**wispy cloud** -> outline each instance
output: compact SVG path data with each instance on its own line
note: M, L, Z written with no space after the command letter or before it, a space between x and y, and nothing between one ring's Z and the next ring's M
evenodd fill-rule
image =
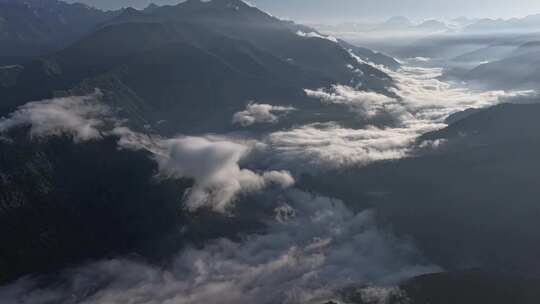
M350 285L367 283L385 286L416 275L438 271L441 269L425 262L411 244L397 238L376 226L373 212L353 213L340 201L291 190L275 203L275 218L268 223L267 233L249 236L239 243L221 239L198 249L187 249L180 253L171 267L160 269L147 265L125 260L104 261L62 273L68 283L48 289L41 289L31 281L23 280L13 285L0 288L0 300L11 302L15 300L36 303L54 302L61 303L69 299L72 303L91 304L122 303L218 303L222 304L245 303L280 303L303 304L313 300L322 301L336 297L341 289ZM366 296L375 297L375 290L370 290Z
M112 114L110 108L99 102L100 92L96 91L94 94L86 96L75 96L32 102L26 104L20 107L14 112L7 117L0 118L0 133L5 133L14 128L25 127L30 127L30 135L33 137L40 137L58 135L69 135L73 137L75 141L82 141L101 138L99 128L105 124Z
M301 37L308 38L314 38L328 40L335 43L339 43L338 42L337 38L334 37L329 35L323 35L316 32L309 32L297 31L297 33L296 34Z

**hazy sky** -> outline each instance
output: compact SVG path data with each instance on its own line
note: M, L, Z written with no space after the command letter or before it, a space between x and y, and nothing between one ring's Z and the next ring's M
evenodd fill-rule
M415 19L440 18L452 18L460 16L479 17L507 17L522 16L540 12L540 0L535 0L249 0L249 2L277 16L303 21L315 22L333 20L333 21L369 18L384 18L399 15L403 15ZM68 0L83 2L96 6L109 9L130 6L141 8L152 2L159 4L166 4L182 2L179 0Z

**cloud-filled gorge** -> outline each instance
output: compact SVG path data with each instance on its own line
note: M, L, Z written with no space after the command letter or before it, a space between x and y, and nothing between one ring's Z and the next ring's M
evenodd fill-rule
M97 141L109 136L118 138L118 149L147 150L158 165L157 179L193 179L194 185L178 201L189 213L205 207L234 218L231 209L237 204L263 204L272 211L260 219L266 226L264 232L242 236L239 240L218 239L196 248L186 248L177 254L172 264L161 268L123 258L101 261L64 271L60 275L64 283L44 290L33 278L24 278L13 284L0 288L0 301L7 303L76 303L95 304L118 303L307 303L311 301L332 299L345 287L366 285L390 287L402 280L417 275L441 270L438 266L424 259L413 243L399 238L379 225L374 211L353 212L343 201L295 189L296 180L304 171L334 169L368 164L373 162L407 157L414 148L419 135L444 127L448 115L465 109L489 106L512 98L530 96L533 92L478 92L456 87L435 78L442 72L438 69L403 67L396 72L377 66L394 79L395 87L388 89L392 94L361 91L353 86L336 85L332 87L305 90L313 103L340 106L358 115L358 120L366 122L363 127L353 128L338 121L324 121L294 126L261 134L250 133L250 127L259 124L275 125L282 116L303 109L275 105L251 103L231 117L232 123L242 126L246 131L241 133L219 134L180 135L170 138L132 130L122 119L115 118L115 110L101 102L101 92L81 97L66 97L28 103L9 116L0 120L0 135L9 139L9 132L14 128L29 127L29 136L42 139L51 136L70 135L76 143L90 140ZM252 201L249 197L263 194L264 198ZM301 34L308 39L320 39L312 35Z

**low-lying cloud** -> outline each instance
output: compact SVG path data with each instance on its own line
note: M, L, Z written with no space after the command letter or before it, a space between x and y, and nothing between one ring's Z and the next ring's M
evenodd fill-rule
M361 118L372 118L382 113L390 112L394 112L396 107L400 107L395 99L379 93L357 90L349 86L341 85L334 85L329 89L305 90L306 94L311 97L320 99L323 103L344 105L360 115Z
M368 284L387 286L416 275L440 271L439 267L426 263L412 245L377 227L373 212L353 213L340 201L312 195L296 190L290 190L275 202L274 217L268 219L267 233L249 236L238 242L223 239L211 243L200 249L187 249L180 253L171 266L162 270L148 265L126 260L103 261L62 273L67 282L48 289L39 288L32 280L22 280L13 285L0 288L0 300L11 303L70 303L79 304L135 303L218 304L255 303L266 304L280 303L301 304L339 298L341 290L351 285ZM370 298L377 296L372 292L367 291Z
M244 127L247 127L255 124L266 123L272 124L278 122L280 117L296 109L292 107L278 106L266 104L251 103L247 105L246 110L236 113L233 117L233 124L238 124Z
M7 117L0 118L0 133L5 133L14 128L23 127L30 127L30 136L35 137L66 135L72 136L75 141L83 141L102 138L99 128L105 125L106 121L110 118L111 112L110 108L98 101L101 93L97 90L95 93L87 96L73 96L33 102L28 103L20 107L14 112Z
M442 73L442 69L435 68L403 67L396 72L381 66L370 64L376 68L382 70L394 79L395 86L387 89L396 97L387 96L379 93L360 90L350 86L340 85L314 90L305 90L308 96L318 99L324 104L333 104L344 105L352 111L359 114L359 118L369 123L378 116L383 117L389 122L384 125L368 126L362 129L350 129L339 126L339 122L320 124L313 124L286 131L276 132L268 136L268 143L276 154L292 163L299 160L307 162L311 165L322 165L333 168L370 163L376 161L402 158L408 156L415 148L416 138L425 133L446 127L445 119L451 114L471 108L483 108L503 102L537 100L537 94L532 91L494 91L480 92L455 86L437 79ZM442 145L425 143L421 148L437 148ZM367 63L352 53L351 55L362 63Z
M297 33L296 34L301 37L308 38L314 38L328 40L335 43L339 43L338 42L337 38L334 37L329 35L323 35L316 32L309 32L297 31Z
M195 185L186 195L186 205L191 211L204 207L210 207L217 211L226 211L230 203L235 201L238 195L257 192L269 186L277 186L281 188L288 188L294 184L294 178L287 171L270 171L259 174L251 170L240 168L239 162L248 154L250 149L247 145L230 141L222 138L202 137L184 137L180 138L164 140L161 145L166 149L166 154L157 157L160 169L160 174L169 178L191 178L195 180Z
M406 128L389 128L385 129L374 127L368 127L364 129L351 129L342 127L335 123L317 123L286 131L281 131L270 134L266 141L275 161L285 162L285 166L293 166L300 170L305 170L309 171L323 169L331 169L366 164L376 161L396 159L405 157L409 151L418 134Z

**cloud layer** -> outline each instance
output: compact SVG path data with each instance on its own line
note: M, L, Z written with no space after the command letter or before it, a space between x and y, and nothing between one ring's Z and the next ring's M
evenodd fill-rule
M312 168L321 165L328 168L335 168L366 164L376 161L402 158L408 156L415 147L416 138L425 133L446 127L445 119L451 114L471 108L481 108L512 100L525 102L538 97L534 91L518 91L514 92L498 91L477 92L466 88L457 87L437 79L442 73L442 69L434 68L403 67L396 72L377 65L371 64L375 68L382 70L395 80L395 87L388 89L397 97L391 97L374 92L363 91L350 86L336 85L326 89L306 90L307 95L319 100L324 104L341 104L359 115L359 119L368 122L385 122L381 125L371 126L361 129L353 129L341 127L339 122L309 125L285 131L276 132L268 136L267 141L273 152L289 163L307 162L306 168ZM438 148L440 144L423 143L422 148ZM360 63L366 63L353 55Z
M417 134L406 128L393 128L383 129L375 127L370 127L363 129L354 129L344 128L335 123L327 123L323 124L313 124L286 131L275 132L268 136L266 142L275 160L285 162L285 166L304 166L298 170L314 170L339 168L370 163L375 161L395 159L405 157L415 139Z
M308 96L320 99L323 103L332 104L340 104L348 107L353 111L359 114L361 118L372 118L382 113L394 111L397 101L394 99L385 95L377 93L357 90L349 86L339 85L335 85L327 90L323 89L313 90L306 89L305 91Z
M292 190L288 192L274 203L274 217L268 219L268 233L246 237L242 242L233 242L225 239L216 241L200 249L188 249L180 253L171 267L161 269L127 260L116 260L100 262L62 273L68 284L49 289L40 289L33 281L23 280L14 285L0 288L0 300L14 303L18 301L39 304L47 301L92 304L121 303L167 303L184 304L206 303L210 304L263 303L307 303L314 300L321 301L338 298L341 290L352 285L365 284L388 285L411 276L441 270L423 261L412 245L376 227L373 213L368 211L355 215L340 201ZM365 295L373 299L380 290L374 289Z

